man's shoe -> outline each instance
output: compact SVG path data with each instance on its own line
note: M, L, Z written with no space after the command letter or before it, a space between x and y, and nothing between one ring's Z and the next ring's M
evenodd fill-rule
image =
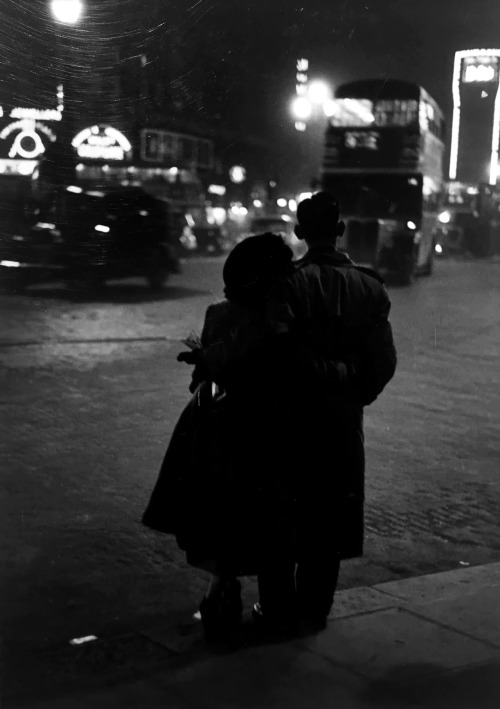
M296 635L298 631L298 620L295 614L280 615L280 616L263 613L260 603L258 602L254 604L252 611L252 618L254 623L254 627L261 633L267 636L276 637L290 637Z
M306 631L313 632L318 632L327 628L327 616L319 614L309 613L300 613L300 619Z

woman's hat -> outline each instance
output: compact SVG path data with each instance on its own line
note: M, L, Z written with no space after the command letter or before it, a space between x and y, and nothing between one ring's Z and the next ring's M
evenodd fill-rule
M245 295L250 296L250 292L256 295L264 288L268 287L272 281L288 272L293 256L293 252L285 243L281 236L269 232L262 234L248 237L236 245L227 257L223 270L223 278L225 286L225 293L228 299L238 299Z

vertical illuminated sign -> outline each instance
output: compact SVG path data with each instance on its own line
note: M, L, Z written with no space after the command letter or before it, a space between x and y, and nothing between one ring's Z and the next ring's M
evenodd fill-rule
M492 119L492 130L489 175L489 183L495 186L499 173L498 166L500 134L500 92L499 67L500 49L475 49L456 52L454 65L453 88L453 116L451 142L449 176L451 180L457 180L462 110L461 87L465 85L489 86L487 84L496 84L497 88Z
M301 131L305 131L306 129L307 107L309 103L307 98L309 61L304 58L297 59L296 68L296 96L297 94L296 104L299 108L299 115L300 113L300 107L303 103L303 118L300 117L295 123L296 130Z

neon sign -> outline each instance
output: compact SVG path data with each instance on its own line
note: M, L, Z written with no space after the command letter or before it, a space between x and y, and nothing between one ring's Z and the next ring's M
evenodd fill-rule
M56 109L47 109L25 108L15 108L10 112L10 117L20 119L44 120L47 121L62 121L62 108Z
M45 146L41 136L44 135L49 141L54 142L56 137L52 130L43 124L31 119L24 119L12 123L6 126L0 133L0 139L5 140L15 133L16 135L8 153L9 158L21 157L28 160L32 160L41 156L45 151Z
M460 135L461 109L460 81L462 76L463 83L478 83L498 81L498 61L500 57L500 49L475 49L459 51L455 53L453 84L453 115L451 143L449 177L452 181L457 179L458 158ZM496 95L493 122L489 181L491 185L496 185L498 174L499 145L500 139L500 83L499 81Z
M307 121L310 116L308 110L310 106L309 102L306 96L308 89L308 79L309 61L305 58L299 58L296 63L296 98L294 104L294 111L296 119L295 124L295 129L301 132L305 131L307 126Z
M74 137L72 144L81 158L95 160L99 160L124 161L133 148L130 143L123 133L109 126L98 126L96 125L83 130Z
M474 57L466 57L464 60L464 66L462 79L464 83L488 83L496 81L498 77L498 62L496 58L476 56Z
M5 175L31 175L34 171L37 165L37 160L16 160L0 158L0 174Z

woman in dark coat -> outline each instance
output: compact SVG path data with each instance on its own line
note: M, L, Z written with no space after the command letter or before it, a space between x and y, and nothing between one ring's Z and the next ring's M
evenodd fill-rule
M291 274L292 252L278 235L264 234L246 239L235 247L226 260L223 273L226 299L208 307L199 347L180 355L179 359L195 365L191 389L194 395L179 419L163 462L158 480L142 522L153 529L175 534L180 548L185 551L188 563L211 572L213 577L200 609L207 638L227 633L242 617L239 576L258 574L263 553L271 546L283 557L293 558L293 488L287 478L289 471L286 422L277 374L281 366L279 352L271 347L276 338L268 326L266 316L269 294L280 280Z

